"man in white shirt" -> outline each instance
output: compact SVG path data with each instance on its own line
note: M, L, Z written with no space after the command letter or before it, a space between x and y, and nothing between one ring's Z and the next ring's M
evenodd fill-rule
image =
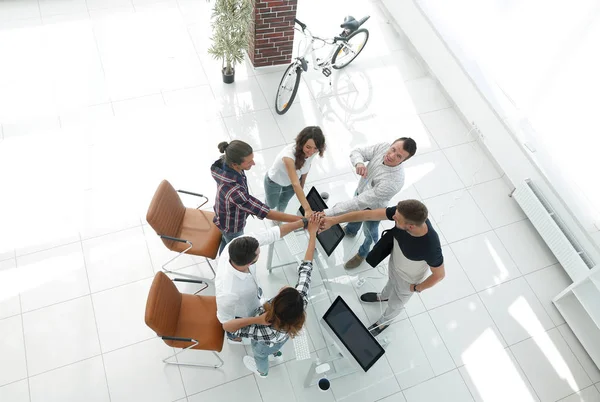
M256 264L260 255L260 247L271 244L293 231L307 226L308 220L304 218L296 222L273 227L261 233L240 236L227 244L220 255L216 272L215 285L217 309L217 318L222 323L241 317L249 317L256 309L262 305L263 299L262 291L256 272Z
M404 184L404 169L402 164L416 153L417 149L416 143L412 138L400 137L391 144L387 143L382 143L355 149L350 154L351 161L357 172L361 177L354 197L350 200L338 203L331 208L324 211L326 216L336 216L350 212L368 209L376 209L386 207L390 201L402 188ZM351 269L358 267L364 260L368 254L372 244L379 239L379 221L365 221L364 225L365 239L355 256L345 263L344 268ZM346 236L353 237L357 234L363 222L351 222L345 228Z

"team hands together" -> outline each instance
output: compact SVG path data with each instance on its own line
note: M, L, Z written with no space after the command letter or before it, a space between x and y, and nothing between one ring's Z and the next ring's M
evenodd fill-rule
M307 214L306 218L308 218L308 223L307 230L311 235L315 235L319 232L321 225L322 220L325 218L325 214L322 212L314 212L308 216Z
M315 212L311 211L311 213L304 216L309 219L309 221L307 229L309 233L320 233L329 229L334 225L338 223L335 219L335 217L327 217L324 212Z
M305 213L306 218L318 217L319 225L318 234L329 229L334 225L339 222L336 222L334 217L328 217L322 212L317 212L307 209ZM362 177L366 179L368 171L366 166L362 163L358 163L356 166L356 173ZM310 231L310 220L308 229L310 233Z

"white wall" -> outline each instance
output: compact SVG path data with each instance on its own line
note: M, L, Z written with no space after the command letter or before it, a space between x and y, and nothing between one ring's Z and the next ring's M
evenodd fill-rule
M457 107L469 122L474 122L481 132L481 141L513 184L528 178L532 179L543 192L590 256L596 263L600 263L600 252L597 245L593 243L592 238L583 229L582 223L576 220L555 192L555 190L532 162L507 125L479 90L414 0L382 0L388 11L401 29L407 36L424 61L452 99Z

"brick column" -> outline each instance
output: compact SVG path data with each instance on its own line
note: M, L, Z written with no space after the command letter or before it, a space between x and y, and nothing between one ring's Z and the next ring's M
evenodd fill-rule
M281 64L286 64L291 62L294 32L294 19L296 14L297 0L254 0L254 20L251 26L251 36L248 51L249 56L254 66L254 67L269 66Z

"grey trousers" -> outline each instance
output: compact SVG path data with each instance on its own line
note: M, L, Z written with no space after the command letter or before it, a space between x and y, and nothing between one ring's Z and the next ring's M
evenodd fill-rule
M409 301L413 294L410 289L411 284L396 275L393 275L390 271L390 276L387 283L383 289L380 295L382 299L388 299L387 307L382 316L377 322L381 324L386 321L391 320L400 314L406 303Z

